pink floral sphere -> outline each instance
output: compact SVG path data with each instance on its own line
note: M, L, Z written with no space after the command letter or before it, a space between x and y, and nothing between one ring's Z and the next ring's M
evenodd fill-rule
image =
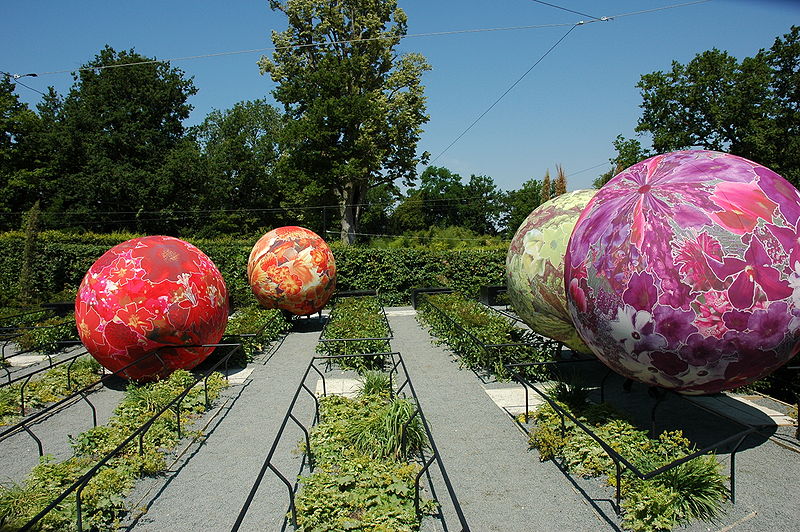
M565 274L569 313L584 342L611 369L634 380L690 394L713 393L745 385L769 374L797 354L800 332L800 194L790 183L764 166L737 156L711 151L678 151L649 158L620 173L599 190L578 220L567 248Z
M85 274L78 291L75 307L75 315L79 336L90 354L109 370L115 372L140 359L138 363L124 370L122 376L135 380L149 380L166 377L177 369L191 369L198 365L213 351L213 347L177 347L218 343L224 332L228 317L228 303L227 290L222 276L212 261L201 250L186 242L169 236L150 236L128 240L115 246L102 255Z
M310 230L295 226L287 226L270 231L261 237L251 251L248 262L247 273L251 288L257 300L263 307L283 309L296 315L309 315L321 310L333 294L335 288L336 270L333 254L323 239Z

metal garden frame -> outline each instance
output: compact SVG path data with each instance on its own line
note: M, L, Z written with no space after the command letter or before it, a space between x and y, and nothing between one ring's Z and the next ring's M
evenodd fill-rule
M328 368L332 359L381 357L390 356L391 366L389 370L390 382L394 383L394 374L399 385L396 391L392 383L392 393L396 395L404 394L403 391L407 386L416 407L415 413L406 423L404 429L415 417L419 416L429 441L431 454L428 458L421 453L419 459L422 468L416 477L415 486L415 509L419 514L419 498L420 480L423 474L427 475L430 484L432 484L429 469L435 460L448 493L453 508L460 524L462 532L468 532L470 529L448 476L427 421L424 415L404 361L399 352L390 353L373 353L352 355L314 356L309 363L297 388L271 447L231 530L234 532L239 530L250 507L267 470L271 470L287 488L292 527L297 528L297 516L294 501L295 493L298 488L298 481L292 482L273 464L272 460L290 419L300 428L304 435L306 448L301 467L301 472L307 462L311 473L314 468L313 449L311 449L309 428L319 422L319 400L316 395L306 383L313 370L322 380L323 388L323 397L327 395L325 375L315 363L321 363ZM313 399L315 408L313 418L308 427L293 413L303 390ZM402 369L403 379L401 384L399 369ZM444 520L444 514L440 511L440 518ZM405 431L402 446L405 447Z
M137 428L114 449L101 458L97 463L68 487L46 507L24 525L19 531L23 532L29 530L68 496L73 490L76 494L77 528L79 532L83 531L81 493L88 483L100 470L106 463L138 437L139 454L143 453L143 442L144 436L156 420L167 411L174 409L177 421L176 431L179 439L182 437L180 418L181 403L192 388L201 381L204 381L205 403L209 406L207 387L207 382L212 373L225 363L226 368L229 360L234 353L241 348L241 344L235 343L222 343L218 344L209 344L182 346L180 347L228 347L233 348L192 382L179 394L141 425ZM133 363L118 371L121 371L151 356L146 355Z
M487 370L493 369L488 361L499 360L503 367L508 366L505 362L506 355L504 351L510 348L519 347L538 348L538 346L528 342L514 342L491 344L485 343L478 338L470 331L454 320L445 312L428 299L428 292L421 292L417 294L418 306L427 305L433 309L438 316L442 317L447 324L449 329L465 336L471 340L473 344L480 348L485 354L485 359L481 361L483 368ZM485 309L506 319L510 319L514 321L521 321L495 309L489 306L482 304ZM436 293L449 293L453 291L441 292L437 291Z
M525 417L527 422L529 406L528 388L532 389L547 402L560 417L562 435L566 430L566 418L570 420L581 430L595 440L614 463L616 484L615 495L616 502L615 507L617 514L621 514L621 485L623 471L626 469L642 480L646 480L679 466L699 456L708 454L731 443L735 443L730 455L730 501L735 504L735 460L736 454L747 437L756 432L757 428L720 414L709 409L697 403L691 402L697 407L742 426L743 430L722 440L707 446L688 455L649 472L643 472L615 450L610 444L598 436L597 433L571 413L563 408L547 394L524 376L518 372L519 368L534 365L557 365L572 362L572 361L523 364L510 364L505 366L512 374L512 378L525 388ZM651 416L653 421L654 412L664 395L660 396L654 406Z
M348 348L352 343L369 341L382 342L385 347L383 352L387 354L391 352L391 341L393 338L393 332L386 315L384 306L380 305L382 324L387 332L387 336L377 337L345 338L327 338L328 326L336 317L336 306L339 299L350 297L377 297L376 291L364 291L348 292L344 292L337 294L334 304L328 319L320 333L318 341L329 355L331 361L336 359L336 355L330 355L330 349L335 345L345 345L343 350L345 354L362 354L360 353L351 353Z

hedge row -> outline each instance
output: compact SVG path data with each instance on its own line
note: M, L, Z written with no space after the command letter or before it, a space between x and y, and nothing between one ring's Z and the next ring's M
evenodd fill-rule
M339 290L354 290L377 289L385 305L409 304L411 288L426 286L446 286L476 297L481 286L504 284L505 249L435 251L412 249L381 249L357 247L346 247L334 244L332 248L337 266L337 285ZM46 230L38 235L35 247L34 262L31 266L31 292L41 299L50 299L53 294L76 289L85 273L94 261L112 246L138 235L122 234L67 234ZM255 239L248 241L228 239L214 240L188 239L213 260L222 273L237 306L250 303L253 299L246 278L246 262ZM20 291L19 280L23 266L24 234L20 232L0 233L0 303L18 300Z

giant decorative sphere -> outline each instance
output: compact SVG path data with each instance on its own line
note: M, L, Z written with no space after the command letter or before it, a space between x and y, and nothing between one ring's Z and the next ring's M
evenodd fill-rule
M611 369L634 380L690 394L713 393L750 383L779 368L797 352L800 329L800 194L790 183L763 165L732 155L709 151L678 151L649 158L620 173L599 190L578 220L569 243L565 271L569 312L583 340Z
M288 226L275 229L262 236L253 247L248 260L247 271L250 286L257 300L263 307L283 309L296 315L309 315L321 310L329 300L335 290L336 272L333 254L323 239L310 230L295 226Z
M519 228L512 240L506 260L507 292L511 303L517 314L533 331L556 340L576 351L584 353L591 352L578 335L567 310L564 283L564 256L573 227L589 201L595 194L596 190L580 190L560 195L544 203L532 211Z
M142 361L124 370L121 376L136 380L146 380L165 377L177 369L190 369L198 365L213 351L213 347L178 347L218 343L226 327L228 315L227 290L222 276L212 261L201 250L186 242L169 236L150 236L129 240L111 248L92 265L83 278L76 297L75 316L80 338L87 349L104 367L115 372L137 360Z

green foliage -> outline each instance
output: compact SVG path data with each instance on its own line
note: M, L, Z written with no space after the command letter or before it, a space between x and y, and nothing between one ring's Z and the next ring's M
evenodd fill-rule
M499 285L505 283L505 248L440 251L408 249L376 249L351 246L331 245L337 268L337 286L339 290L377 289L384 304L409 304L411 288L426 286L447 286L476 298L482 285ZM33 280L38 294L52 294L77 288L89 267L109 248L124 241L141 235L128 233L92 234L70 234L53 231L44 231L39 234L38 252L34 262ZM230 238L208 239L188 239L212 259L221 272L236 306L248 306L256 303L246 276L247 259L256 238L248 240L238 240ZM0 294L16 294L18 275L25 237L19 232L0 233Z
M23 330L21 335L16 340L22 350L33 350L43 354L50 354L58 352L62 349L58 342L69 340L76 340L78 338L74 314L70 313L69 315L61 317L53 317L37 323L33 328Z
M369 370L364 372L360 375L358 392L360 397L369 397L373 396L384 397L389 397L391 390L391 379L389 374L381 371L373 371Z
M619 173L631 166L653 155L650 151L643 148L640 142L636 139L626 139L622 135L618 135L613 142L614 149L617 151L617 155L609 160L611 164L611 169L596 179L593 183L594 188L598 189Z
M661 152L696 146L733 153L766 165L796 185L800 182L800 163L795 155L800 149L800 95L797 88L800 77L800 27L794 25L787 34L776 39L772 47L740 61L726 52L714 49L700 53L685 65L674 61L669 72L658 71L643 75L637 86L641 91L643 113L635 130L652 134L654 150Z
M480 369L492 372L497 378L506 379L510 376L504 365L511 363L540 362L552 359L557 353L556 348L558 344L516 327L504 316L490 308L474 300L469 299L458 293L425 295L418 307L418 318L430 327L432 333L439 338L440 342L448 345L452 351L458 355L462 366L472 369ZM546 370L528 367L525 371L528 377L538 380L548 377ZM512 344L519 343L528 344L485 348L481 345ZM470 333L467 334L453 324L453 322Z
M316 182L337 196L342 218L341 233L343 241L353 244L358 228L358 213L370 187L399 180L408 184L415 175L417 165L427 159L428 153L417 155L416 147L426 120L424 90L420 77L430 67L421 54L398 55L395 48L407 30L407 17L395 0L345 0L333 3L321 0L286 1L272 0L270 6L286 15L288 26L285 31L271 33L275 49L271 59L264 57L259 62L262 72L269 74L278 87L272 92L275 100L283 104L289 119L284 129L283 171L299 184ZM298 42L330 43L336 41L329 46L295 47Z
M380 340L389 337L390 332L380 304L377 298L369 296L367 297L351 297L338 299L332 311L322 337L316 348L317 352L328 356L391 352L390 340ZM378 367L383 363L379 356L369 358L345 358L335 361L343 369L372 369ZM342 341L345 339L362 339L364 340Z
M258 353L262 352L265 347L290 329L291 325L284 318L281 312L276 309L265 309L256 305L236 309L233 315L229 316L224 336L235 336L233 340L242 343L242 356L237 359L232 359L231 363L245 365L253 360ZM256 336L240 336L254 334Z
M151 416L195 381L189 372L178 370L169 379L142 385L130 384L123 399L107 424L89 430L72 439L74 456L61 462L45 457L32 471L23 483L0 487L0 529L16 530L46 507L54 498L86 472L104 455L111 451ZM132 488L137 478L162 471L166 464L164 454L178 444L176 415L174 411L165 413L154 422L143 439L143 451L139 453L138 445L127 445L113 458L87 483L82 495L82 513L84 528L91 530L115 530L125 512L124 497ZM74 491L36 526L35 530L73 530L76 518ZM180 413L182 427L206 409L203 384L193 388L185 398ZM215 400L226 383L221 374L215 373L209 378L207 390L210 402Z
M480 235L466 228L457 226L450 226L442 228L437 226L432 226L427 229L407 232L400 236L379 238L373 239L370 243L370 248L389 249L415 249L433 251L438 251L458 249L485 249L490 248L507 250L509 244L498 236Z
M516 190L509 191L505 197L506 210L508 217L506 221L507 228L506 233L507 238L512 238L530 213L543 202L541 195L542 189L542 182L533 178L524 182L520 188Z
M635 531L655 531L670 530L677 526L686 525L695 520L713 521L719 516L728 494L727 477L721 474L721 466L713 455L702 455L646 480L642 480L626 469L623 473L621 491L623 498L623 527ZM559 401L559 406L572 413L583 423L591 427L598 436L643 473L648 473L694 452L692 445L679 431L664 432L656 439L648 438L647 433L638 429L608 405L595 405L580 401L569 405ZM571 473L586 477L606 477L609 484L614 485L616 481L614 462L597 442L566 417L562 428L562 419L548 403L537 408L534 414L536 424L530 435L530 445L539 450L541 460L559 459Z
M25 388L25 402L26 410L31 410L62 399L73 392L98 380L100 365L93 357L87 356L78 359L69 370L69 379L68 375L68 367L69 363L60 365L44 373L41 377L33 378ZM21 390L22 382L4 386L0 388L0 425L5 425L13 423L19 419L20 411Z
M418 464L405 462L399 452L400 430L404 421L408 419L414 407L406 398L389 397L386 393L363 392L358 399L350 399L340 396L324 396L320 402L320 423L311 431L311 447L316 465L315 473L300 478L301 487L295 499L299 527L304 530L405 531L418 530L420 517L414 511L414 480L420 469ZM409 426L407 454L426 448L427 442L418 415ZM421 511L426 514L433 510L433 501L421 499ZM374 373L368 373L363 381L381 381ZM368 431L366 436L359 433L359 428Z

